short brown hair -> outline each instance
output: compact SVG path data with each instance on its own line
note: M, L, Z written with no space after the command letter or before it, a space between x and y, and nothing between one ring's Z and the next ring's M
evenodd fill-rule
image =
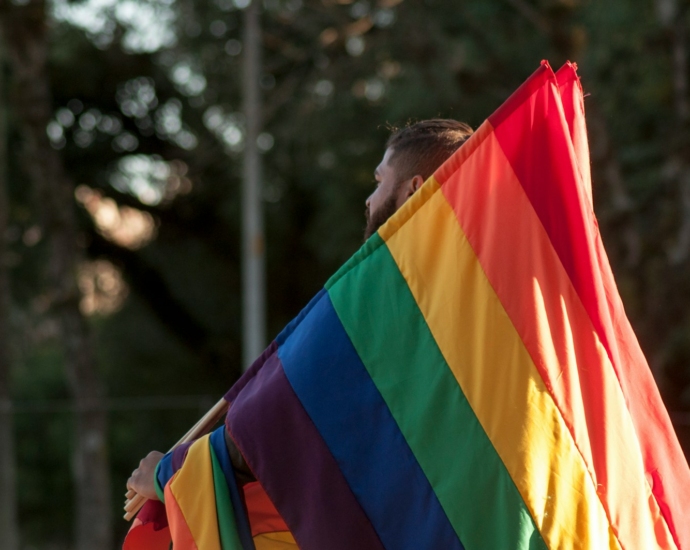
M407 180L417 175L421 175L425 181L472 135L473 131L471 127L465 123L449 119L430 119L414 123L410 123L402 128L392 128L392 133L386 144L386 149L392 148L392 152L389 162L393 167L399 181Z

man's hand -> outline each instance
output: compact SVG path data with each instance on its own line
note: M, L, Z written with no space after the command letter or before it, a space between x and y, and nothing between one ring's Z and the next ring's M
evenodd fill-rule
M164 455L163 453L156 451L151 451L145 458L141 460L138 468L134 470L127 482L127 488L133 490L138 494L150 500L159 500L154 485L154 476L156 468L158 464Z

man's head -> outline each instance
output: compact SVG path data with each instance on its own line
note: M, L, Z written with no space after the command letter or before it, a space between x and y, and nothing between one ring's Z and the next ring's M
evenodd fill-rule
M401 207L404 203L436 170L450 156L469 138L473 131L467 124L449 119L432 119L411 124L401 129L395 129L387 142L384 157L375 172L376 188L366 201L367 226L365 232L366 240L391 216Z

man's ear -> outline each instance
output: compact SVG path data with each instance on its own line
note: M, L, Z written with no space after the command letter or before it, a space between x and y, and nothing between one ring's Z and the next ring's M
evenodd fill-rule
M421 175L415 175L409 182L407 189L407 199L413 194L423 185L425 181Z
M400 207L405 202L423 185L424 181L423 177L420 175L416 175L410 179L405 181L403 185L397 190L397 206Z

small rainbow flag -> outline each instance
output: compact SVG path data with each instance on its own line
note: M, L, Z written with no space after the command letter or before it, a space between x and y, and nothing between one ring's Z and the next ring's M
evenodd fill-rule
M599 235L593 211L582 91L574 66L568 63L556 74L545 62L336 274L225 397L231 404L225 425L298 546L303 550L400 549L690 549L690 472L649 369L627 319ZM175 550L212 548L195 539L186 544L175 539ZM215 525L215 512L208 510L193 519Z
M184 444L167 454L158 465L155 476L155 487L160 501L148 501L137 516L125 540L124 550L169 550L172 540L175 550L293 550L297 548L293 536L258 481L249 483L240 488L236 481L225 442L224 426L189 444Z

